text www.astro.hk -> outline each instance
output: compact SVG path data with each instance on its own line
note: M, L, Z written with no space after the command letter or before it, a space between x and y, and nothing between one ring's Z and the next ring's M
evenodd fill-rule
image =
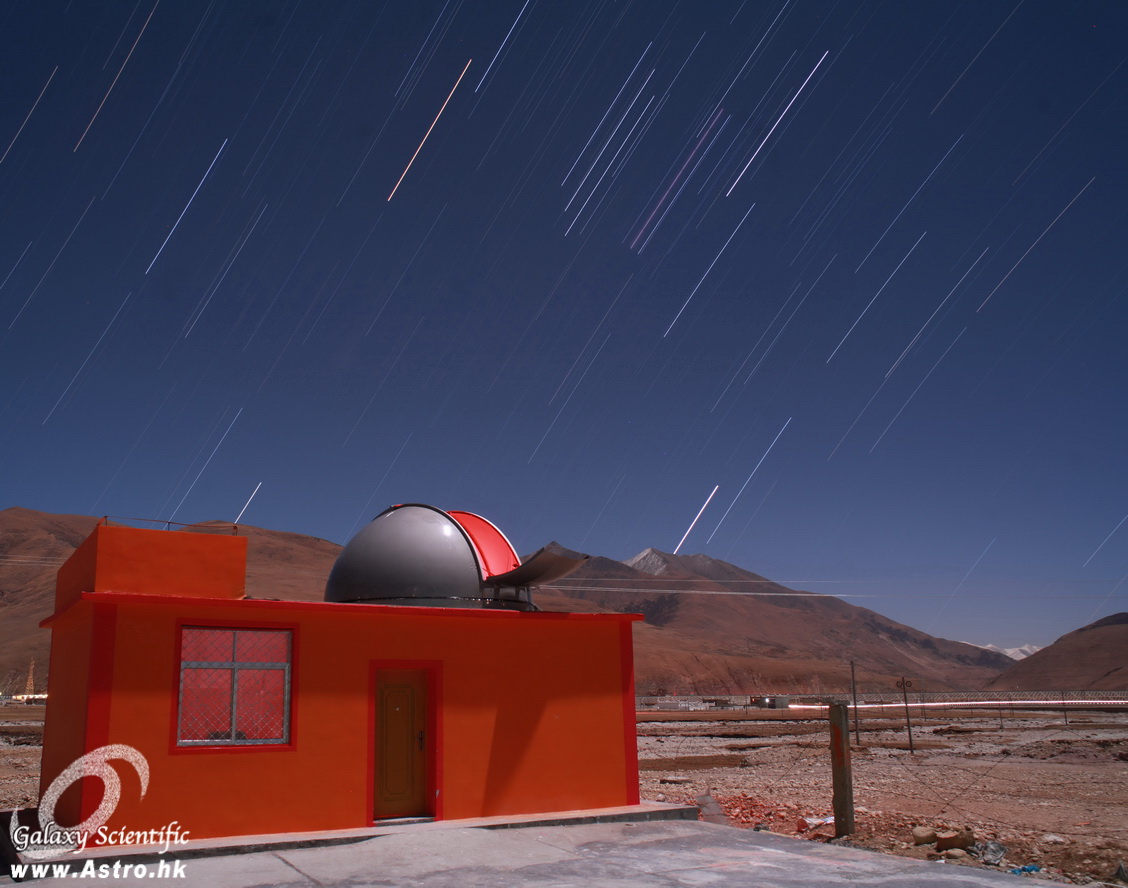
M186 878L185 863L181 861L162 860L154 864L113 862L113 863L98 863L92 859L81 863L33 863L11 864L11 874L14 880L52 878L122 879L127 878L177 879Z

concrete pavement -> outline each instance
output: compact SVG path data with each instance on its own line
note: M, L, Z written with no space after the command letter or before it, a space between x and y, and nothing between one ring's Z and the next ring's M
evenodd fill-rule
M168 883L219 888L347 888L366 886L428 888L576 888L791 888L817 886L878 886L884 888L1021 888L1023 877L955 864L910 860L862 850L693 821L669 820L513 826L509 828L426 824L323 846L241 852L236 847L218 856L179 859L173 853L160 859L181 865L177 879L165 868ZM33 880L40 888L72 888L85 882L150 887L162 881L158 863L148 857L145 874L119 877L50 877Z

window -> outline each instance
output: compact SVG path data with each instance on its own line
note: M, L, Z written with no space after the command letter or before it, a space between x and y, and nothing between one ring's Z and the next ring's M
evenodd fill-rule
M204 746L288 744L290 735L290 708L292 631L242 628L182 627L177 733L177 746Z

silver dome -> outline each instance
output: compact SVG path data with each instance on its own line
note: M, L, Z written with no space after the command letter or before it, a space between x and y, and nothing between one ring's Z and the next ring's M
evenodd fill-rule
M534 609L526 589L503 583L487 583L478 547L460 523L446 511L424 504L404 504L387 509L353 537L337 558L326 584L325 600L332 602L369 602L390 605L420 605L438 607ZM519 565L519 559L513 554L512 562Z

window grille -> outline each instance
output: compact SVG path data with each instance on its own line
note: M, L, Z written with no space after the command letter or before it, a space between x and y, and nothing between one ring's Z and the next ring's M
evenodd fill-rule
M292 631L286 630L240 629L201 627L182 627L177 746L261 745L289 743L290 729Z

